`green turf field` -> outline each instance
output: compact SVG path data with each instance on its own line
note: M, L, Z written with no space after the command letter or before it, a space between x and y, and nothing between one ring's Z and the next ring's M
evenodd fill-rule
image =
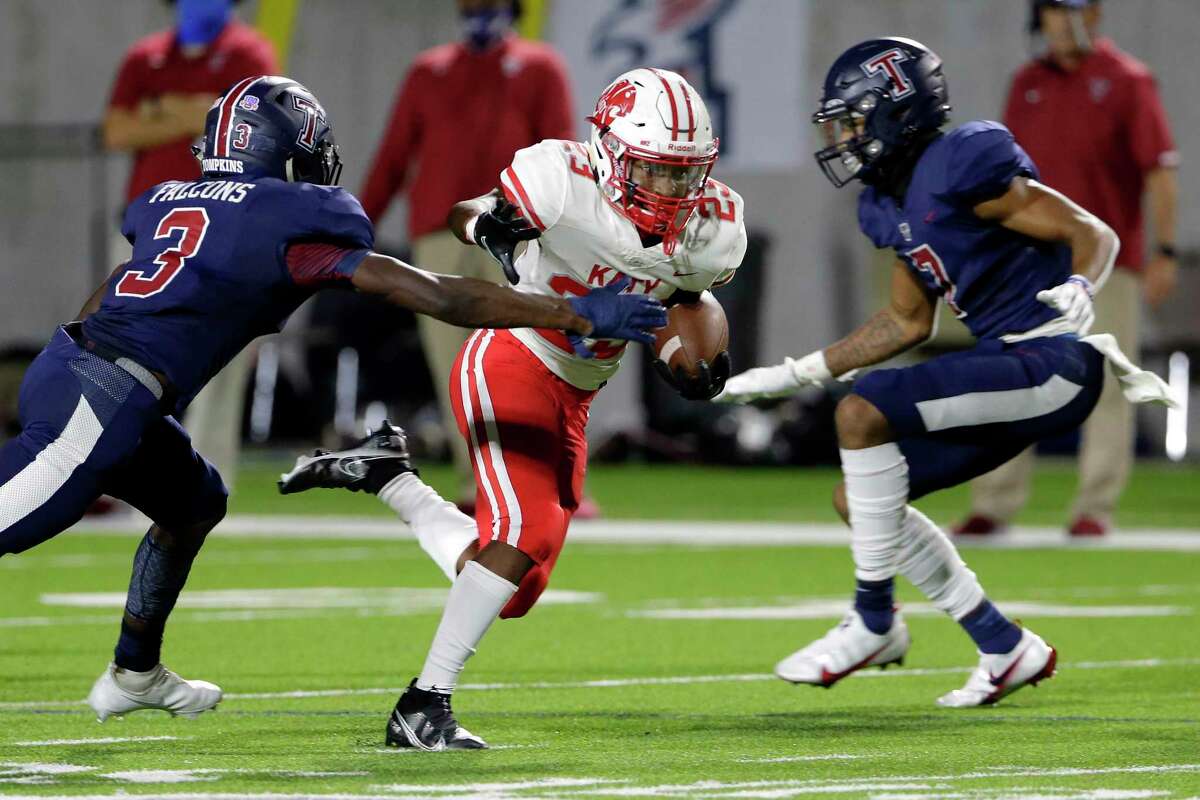
M823 522L837 522L828 499L841 474L833 468L733 468L694 466L597 464L589 467L587 491L598 501L607 519L697 519ZM1118 526L1200 529L1200 467L1143 462L1134 470L1117 515ZM313 493L280 497L273 486L277 477L292 465L288 457L252 457L240 477L230 510L234 513L330 514L391 516L387 508L353 493ZM1065 525L1077 479L1072 462L1044 458L1038 465L1028 506L1015 523L1031 525ZM940 523L949 524L964 514L968 505L968 487L960 486L934 494L919 503L924 511ZM456 483L448 466L421 465L424 479L452 499Z
M454 704L462 722L495 746L491 752L430 754L382 750L383 724L399 689L417 672L438 618L443 580L412 541L211 537L169 629L165 661L184 675L216 681L229 693L219 711L191 721L145 712L99 726L80 702L110 654L137 533L124 536L69 533L21 557L0 559L0 795L72 796L481 797L944 798L1092 798L1096 800L1200 797L1200 552L969 550L965 555L1002 608L1007 604L1061 651L1059 676L1036 689L1025 689L993 709L939 710L933 699L964 681L975 656L968 639L948 620L923 611L904 586L914 644L905 667L851 678L830 691L790 686L769 676L774 662L832 625L850 584L850 555L838 547L688 547L569 544L551 586L557 593L524 620L497 623L468 668ZM651 515L789 519L820 515L828 476L757 472L730 491L728 473L603 469L592 489L613 516ZM370 497L330 494L314 509L307 494L284 506L258 490L253 469L242 483L235 511L377 513ZM1195 502L1165 503L1187 487L1166 487L1160 477L1138 477L1133 490L1161 500L1122 519L1195 521ZM645 504L648 481L668 478L675 500ZM1052 509L1043 485L1036 500L1039 515Z

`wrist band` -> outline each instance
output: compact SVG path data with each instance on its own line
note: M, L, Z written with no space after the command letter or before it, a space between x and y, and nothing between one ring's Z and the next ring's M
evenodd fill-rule
M479 244L475 238L475 232L478 216L469 219L464 227L464 234L471 244Z
M1078 274L1074 274L1066 281L1068 282L1075 283L1081 286L1086 292L1090 298L1094 298L1094 286L1090 279L1083 275Z

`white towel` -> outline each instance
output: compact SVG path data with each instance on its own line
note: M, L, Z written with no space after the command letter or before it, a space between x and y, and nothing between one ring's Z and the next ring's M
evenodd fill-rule
M1167 383L1156 374L1142 369L1132 362L1121 350L1114 336L1108 332L1085 337L1079 340L1093 347L1105 357L1121 385L1125 398L1134 404L1149 403L1158 403L1173 409L1181 408L1178 400L1173 396Z

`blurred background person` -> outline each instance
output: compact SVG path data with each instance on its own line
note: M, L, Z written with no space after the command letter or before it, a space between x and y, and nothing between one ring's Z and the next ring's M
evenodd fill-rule
M1142 299L1153 308L1168 299L1178 279L1175 231L1178 156L1153 74L1146 65L1118 48L1110 39L1099 37L1100 0L1032 0L1030 28L1044 40L1045 51L1016 72L1010 87L1003 120L1040 169L1044 183L1066 194L1114 228L1122 243L1112 275L1096 297L1096 321L1092 331L1114 333L1124 351L1137 361ZM1124 401L1115 379L1109 374L1099 403L1083 427L1079 456L1079 485L1067 529L1072 536L1101 536L1111 527L1114 508L1128 480L1135 445L1133 407ZM1027 502L1035 457L1032 449L972 483L972 511L954 531L959 534L987 534L1002 530ZM1148 195L1154 238L1148 261L1143 226L1142 195Z
M457 201L487 193L498 185L500 172L510 163L514 152L545 139L573 139L572 104L566 68L560 55L548 45L519 38L512 29L521 12L519 0L457 0L462 36L459 41L434 47L418 55L402 82L360 197L367 215L378 225L396 194L404 191L408 197L408 235L415 264L445 273L500 280L500 268L483 249L461 245L447 226L447 214ZM432 377L447 442L453 456L460 507L472 512L476 488L466 449L459 438L450 405L448 389L452 365L470 331L421 317L418 324L426 361Z
M127 51L118 70L103 123L103 138L106 149L132 153L133 162L125 193L126 204L153 185L168 180L194 180L200 177L200 165L190 149L194 139L203 133L205 116L217 96L243 77L279 72L273 47L267 39L235 17L233 7L240 0L168 0L174 10L176 26L139 39ZM188 407L186 422L196 449L217 467L232 490L240 447L243 400L252 351L249 347L216 376ZM117 260L125 260L129 247L122 241L123 254Z

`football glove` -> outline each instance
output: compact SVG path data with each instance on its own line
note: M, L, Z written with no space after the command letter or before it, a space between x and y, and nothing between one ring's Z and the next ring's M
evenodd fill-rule
M786 358L782 364L751 369L729 379L721 393L713 399L715 403L745 403L757 400L790 396L806 386L818 386L833 377L826 364L823 351L817 351L798 359Z
M1050 289L1039 291L1036 296L1037 300L1059 312L1075 333L1081 337L1087 335L1095 321L1093 302L1094 289L1091 281L1081 275L1072 275L1066 282Z
M526 219L514 205L501 198L493 210L476 217L472 235L476 243L490 254L500 265L508 281L514 285L519 283L519 276L514 265L515 249L520 242L529 241L540 237L540 230Z
M624 295L620 293L632 283L627 275L606 286L592 290L585 296L572 298L568 300L577 314L589 320L594 326L589 338L631 340L651 344L656 340L652 331L666 325L667 319L665 307L657 299L644 295ZM594 353L586 346L581 335L572 334L567 337L578 355L584 358L594 357Z
M677 390L682 397L691 400L710 400L723 391L731 371L731 359L728 351L723 351L715 357L711 365L704 359L697 361L697 374L693 376L687 374L682 367L677 367L673 373L667 363L660 359L654 359L653 365L658 374L669 384Z

